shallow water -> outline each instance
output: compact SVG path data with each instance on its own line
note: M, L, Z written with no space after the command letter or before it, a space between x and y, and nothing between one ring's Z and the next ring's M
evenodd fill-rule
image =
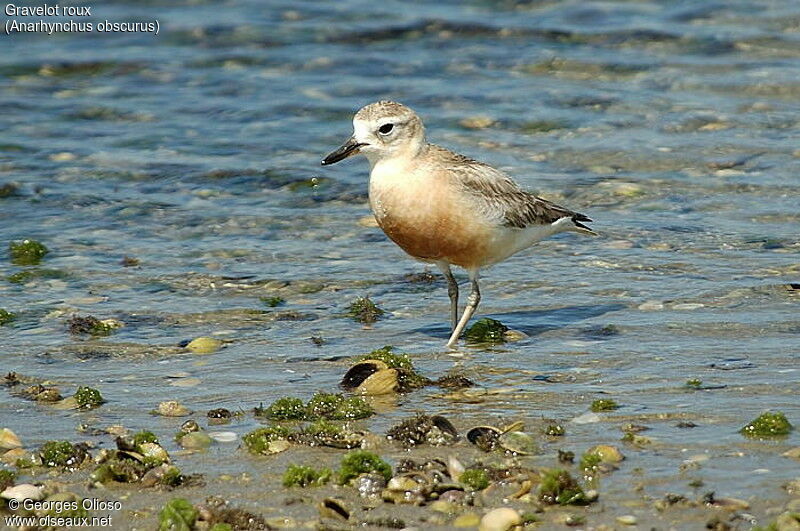
M612 524L619 514L636 514L641 523L690 528L714 516L714 509L660 515L649 506L668 491L692 497L707 491L749 500L751 520L764 525L792 499L781 484L800 476L799 464L779 455L800 441L797 433L776 442L748 442L736 430L765 410L781 410L798 425L799 292L789 286L800 276L800 151L797 144L800 103L800 4L780 1L698 2L453 2L409 5L399 2L115 2L94 8L96 20L160 20L161 35L4 35L0 69L0 184L17 183L16 193L0 199L0 242L35 237L52 249L40 267L59 270L58 278L36 278L22 285L0 280L0 307L19 314L14 324L0 327L3 370L56 381L65 392L86 383L99 387L109 403L87 414L55 410L6 395L0 404L0 427L10 427L32 448L49 439L85 440L77 425L150 427L168 441L182 419L156 419L147 413L161 400L178 399L202 415L215 406L246 410L288 394L307 398L317 390L334 390L352 357L389 343L411 354L420 372L434 378L456 367L490 394L470 400L453 400L434 388L403 396L364 425L379 433L415 411L444 413L461 429L480 423L525 419L532 429L545 417L567 421L586 412L591 400L608 395L624 406L598 423L568 425L565 440L545 442L546 454L529 463L553 467L557 447L581 451L598 442L618 443L624 422L646 423L656 444L643 450L630 449L621 469L602 480L600 502L586 513L589 525ZM530 336L501 347L444 349L448 303L444 282L410 282L408 276L424 270L366 222L367 163L362 159L320 169L319 160L350 134L352 112L377 98L401 100L422 114L430 140L501 167L529 189L592 217L599 239L561 234L484 272L480 312ZM311 520L316 512L261 499L250 489L218 478L245 472L273 489L286 463L311 449L269 460L248 458L232 444L176 459L182 470L207 474L208 488L184 493L196 501L215 491L256 511ZM66 320L73 314L119 319L126 325L107 339L85 339L68 334ZM164 495L137 492L126 506L128 525L147 528ZM388 314L369 328L342 317L352 299L368 294ZM202 334L231 341L218 353L197 357L174 347ZM711 457L697 469L680 471L682 461L699 453ZM721 388L688 392L683 384L692 377ZM250 414L231 428L242 435L258 424ZM267 308L258 297L276 295L287 299L279 309ZM23 271L2 256L0 277ZM387 444L379 453L395 460L405 452ZM171 374L200 379L199 385L184 387ZM135 268L120 265L124 255L141 260ZM696 422L693 429L676 428L678 419ZM107 448L112 439L98 436L93 442Z

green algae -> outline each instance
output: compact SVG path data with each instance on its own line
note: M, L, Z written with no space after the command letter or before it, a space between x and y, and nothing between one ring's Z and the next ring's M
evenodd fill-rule
M0 308L0 326L7 324L16 319L16 315L13 313L4 309Z
M174 498L167 502L159 514L159 531L192 531L199 515L197 509L187 500L183 498Z
M61 280L69 278L69 274L61 270L56 269L38 268L34 268L17 272L6 277L7 281L16 284L24 284L37 279L54 280Z
M141 430L133 435L132 440L133 444L137 451L141 452L141 445L146 443L159 444L159 441L157 437L153 432L146 430Z
M742 428L739 432L748 437L757 438L761 438L778 437L787 435L793 430L793 426L782 412L765 412Z
M270 443L275 441L287 439L290 433L287 428L280 426L268 426L270 427L259 428L248 433L243 437L243 441L248 451L253 454L260 455L268 455L273 453L270 448Z
M93 336L109 336L117 327L110 323L102 321L93 316L89 315L87 316L73 316L68 322L68 326L70 334L78 335L87 334Z
M551 436L565 436L565 428L560 424L549 424L544 431L546 435Z
M390 368L404 369L410 371L414 371L414 367L408 354L398 354L393 352L394 347L390 345L386 345L369 353L361 355L356 358L357 361L371 360L376 360L384 362Z
M376 473L384 476L387 481L391 479L392 473L391 467L376 454L363 450L355 450L345 455L341 462L337 480L340 485L346 485L353 479L364 473Z
M92 409L99 406L105 402L100 392L96 389L86 386L80 386L75 392L74 397L80 409Z
M11 258L11 262L15 265L38 265L42 259L49 251L45 245L35 240L30 239L26 239L21 241L13 241L9 243L9 253Z
M307 404L307 408L309 419L316 419L321 418L329 420L355 420L369 417L374 414L374 411L364 399L358 396L346 397L340 394L327 393L319 392L312 397Z
M16 479L16 475L13 471L2 469L0 472L0 492L13 485Z
M263 416L273 420L302 420L308 418L308 411L305 405L301 399L292 397L286 397L278 399L267 408L263 412Z
M278 296L271 296L267 297L265 296L259 298L262 303L269 307L276 307L285 304L285 298Z
M374 412L367 402L363 398L356 396L347 397L341 394L318 392L305 405L300 398L290 397L282 397L266 408L260 406L255 408L254 412L256 416L268 418L272 420L302 420L311 421L323 419L328 420L356 420L371 416Z
M590 480L596 476L598 472L600 464L602 463L602 457L598 453L592 452L587 452L582 455L579 464L579 468L582 472L585 479Z
M604 412L616 410L620 407L614 400L610 399L598 399L593 401L590 407L592 412Z
M585 505L590 503L582 488L572 476L565 469L552 469L547 471L543 474L539 488L539 500L544 503L552 505L556 504L561 505Z
M699 389L702 385L702 380L701 380L697 378L693 378L686 381L685 386L686 387L690 389Z
M359 297L348 306L346 313L347 316L356 321L365 324L371 324L377 321L385 312L380 308L368 297Z
M506 341L505 333L510 329L499 321L489 318L481 318L468 328L465 333L465 337L468 342L481 344L494 343L502 343Z
M476 491L486 489L489 485L489 478L485 470L481 469L468 469L463 472L458 479L459 482L469 489Z
M318 470L308 466L291 464L284 473L282 480L283 486L288 488L293 487L299 487L320 486L326 484L331 478L333 473L330 469L326 468Z
M49 467L76 468L81 464L86 456L86 452L82 448L67 441L48 441L39 448L39 454L43 465Z

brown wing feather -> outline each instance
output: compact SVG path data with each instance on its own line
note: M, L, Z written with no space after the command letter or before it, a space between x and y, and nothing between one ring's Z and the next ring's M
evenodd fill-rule
M513 179L503 172L485 164L438 146L430 145L430 148L436 151L436 156L459 180L466 190L471 193L483 207L484 212L498 218L505 226L523 228L533 225L541 225L550 224L564 217L570 217L576 226L589 230L581 221L592 221L588 217L536 196L521 189Z

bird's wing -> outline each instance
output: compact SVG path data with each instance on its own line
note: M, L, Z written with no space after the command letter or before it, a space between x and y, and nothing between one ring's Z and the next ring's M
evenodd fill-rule
M508 227L523 228L534 225L549 225L563 218L571 218L576 227L592 232L589 228L581 224L582 221L591 222L590 218L522 190L512 178L503 172L485 164L437 146L430 146L436 148L438 157L457 181L470 196L474 203L484 214Z

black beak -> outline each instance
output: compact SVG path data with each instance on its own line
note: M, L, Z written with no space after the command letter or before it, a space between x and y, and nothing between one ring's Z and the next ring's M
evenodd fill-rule
M358 153L361 147L367 145L366 143L360 143L356 142L355 138L351 137L340 147L325 157L321 162L322 166L336 163L350 156Z

